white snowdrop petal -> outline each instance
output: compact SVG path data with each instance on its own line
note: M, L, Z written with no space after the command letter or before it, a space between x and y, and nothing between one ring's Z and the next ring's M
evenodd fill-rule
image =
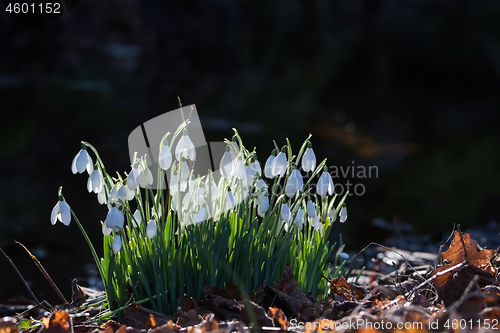
M199 224L205 220L206 211L205 207L201 207L198 213L197 212L195 223Z
M232 191L228 191L227 195L226 196L226 210L232 210L235 206L235 199L233 194Z
M307 215L312 218L316 217L316 210L314 204L311 200L308 200L307 205Z
M272 172L272 164L275 158L275 156L271 155L267 160L264 167L264 176L271 179L275 177L274 176Z
M307 148L302 158L302 166L303 170L307 172L312 171L316 168L316 157L314 153L312 148Z
M287 160L285 154L282 152L280 152L273 161L271 166L272 170L272 174L274 177L278 176L282 177L285 175L287 167Z
M233 159L231 153L227 151L226 151L221 159L219 167L221 173L224 177L228 178L233 175L234 167Z
M242 160L238 160L235 168L234 174L238 179L242 180L246 178L246 170L244 162Z
M59 207L60 201L58 201L52 210L51 215L51 224L54 225L56 224L58 218L59 212Z
M164 170L168 170L170 167L172 163L172 155L169 147L167 146L163 146L160 153L159 158L159 163L160 167Z
M114 252L117 253L120 251L121 247L121 239L120 235L116 235L113 240L112 247Z
M127 180L127 186L130 190L134 191L137 187L138 184L139 170L135 168L132 168Z
M340 212L340 222L343 223L346 221L348 216L347 215L347 208L345 207L343 207Z
M303 208L299 208L298 212L297 213L295 218L295 222L299 229L301 230L303 229L304 219L304 213Z
M287 222L290 221L291 214L289 206L287 204L283 204L281 210L281 216L283 220L283 221Z
M76 162L78 157L79 157L79 152L74 158L71 165L71 169L73 174L75 174L79 171L78 170L76 166Z
M321 227L320 221L318 216L317 216L312 219L312 225L314 229L319 230Z
M61 221L64 225L69 226L69 225L71 221L71 214L70 209L66 202L64 201L60 201L59 207L60 211L60 213L59 217Z
M107 235L106 236L111 234L112 230L113 229L108 228L106 225L106 223L103 223L102 227L102 231L103 235Z
M90 194L93 190L92 177L91 175L88 179L87 184L87 189Z
M150 220L147 226L146 233L147 233L147 237L150 239L154 238L157 232L157 228L155 220Z

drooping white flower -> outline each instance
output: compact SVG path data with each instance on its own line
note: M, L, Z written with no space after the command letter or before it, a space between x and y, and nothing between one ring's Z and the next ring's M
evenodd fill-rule
M298 191L302 192L303 188L303 181L302 177L300 173L297 169L294 169L291 174L287 181L285 190L286 194L289 198L293 197Z
M264 168L264 176L270 179L274 178L274 176L272 172L272 164L275 158L276 151L274 149L271 155L270 155L266 161Z
M229 145L230 149L230 153L232 156L232 157L234 161L237 157L239 153L240 149L239 150L238 140L236 134L232 136L231 144Z
M93 164L92 159L88 153L85 146L84 146L73 159L71 169L74 175L78 172L79 173L83 173L86 169L87 171L90 176L93 170Z
M87 188L89 193L93 191L95 193L99 193L101 190L103 186L103 179L99 171L100 170L94 169L89 177L87 184Z
M121 247L121 239L120 235L116 235L113 240L112 247L114 252L117 253L120 251Z
M267 185L264 180L260 177L259 178L256 182L255 185L255 192L260 194L258 195L261 196L268 194L266 193L268 193L267 189ZM264 190L266 191L263 191Z
M199 224L205 220L206 216L206 211L205 207L201 207L197 214L196 215L195 223Z
M231 190L228 190L226 197L226 210L232 210L235 206L235 199L233 194Z
M138 179L138 183L140 187L144 188L148 185L152 185L154 180L152 174L150 170L147 166L141 165L140 165L138 171L139 169Z
M327 171L327 169L325 166L325 170L318 181L317 186L317 192L320 196L325 197L327 193L331 196L334 192L334 184L332 179L330 175Z
M128 176L127 181L127 186L131 191L135 191L135 190L139 184L139 170L136 168L132 168L132 169Z
M296 215L294 220L296 225L297 225L300 230L304 229L303 228L304 220L304 212L303 208L299 208L299 209Z
M236 164L236 166L234 170L234 176L238 177L237 178L242 180L246 178L246 171L245 164L242 160L238 160Z
M349 255L347 253L343 252L341 252L340 254L339 252L339 257L342 259L346 260L349 259Z
M147 237L150 239L154 238L157 232L157 227L156 223L154 219L151 219L148 223L146 231Z
M340 222L343 223L346 221L348 216L347 215L347 209L346 207L342 207L341 211L340 212Z
M308 143L308 147L305 152L302 158L302 169L306 172L313 171L316 167L316 157L312 148L312 147L311 143Z
M161 149L158 162L160 167L164 170L168 170L170 167L172 163L172 156L171 151L168 145L164 145Z
M116 206L113 206L108 212L107 216L104 222L105 223L107 228L111 229L115 232L118 232L122 227L123 229L124 221L124 216L122 212L118 210Z
M129 201L133 200L135 196L135 192L129 189L128 186L124 185L123 184L124 189L125 187L127 192L126 199Z
M289 222L291 218L291 214L289 206L286 203L282 205L281 212L281 216L284 222Z
M105 204L107 203L106 199L105 192L106 191L104 185L103 188L101 190L97 195L98 201L100 205Z
M131 219L131 222L134 227L138 227L142 222L142 218L141 214L139 210L136 210L133 215L133 219Z
M221 174L222 175L226 178L230 178L234 171L234 166L235 168L233 156L230 152L230 146L228 145L221 159L219 167Z
M257 212L259 216L263 217L269 208L269 197L266 195L262 195L264 196L260 196L257 200L258 205L257 208Z
M195 147L193 143L189 137L187 133L187 130L184 129L183 134L176 147L175 154L176 159L179 161L182 153L182 157L186 158L192 161L196 161L196 152Z
M307 216L313 218L317 216L316 211L314 203L310 200L308 200L307 205Z
M258 161L254 155L253 161L247 166L246 171L247 185L250 187L253 183L256 176L261 175L262 170L261 169L260 163Z
M320 221L318 216L317 215L313 218L312 219L312 223L311 223L314 229L319 230L321 227Z
M62 201L58 201L54 207L51 213L51 222L54 226L57 221L58 220L64 224L65 226L69 226L69 225L71 221L71 212L69 207L67 203L63 200Z
M273 161L271 167L271 172L274 177L278 176L282 177L285 175L287 168L287 159L285 154L282 150Z
M115 183L112 188L108 196L108 208L111 209L113 203L114 204L115 204L117 208L121 206L123 201L124 202L125 202L127 198L129 191L125 185L117 183Z

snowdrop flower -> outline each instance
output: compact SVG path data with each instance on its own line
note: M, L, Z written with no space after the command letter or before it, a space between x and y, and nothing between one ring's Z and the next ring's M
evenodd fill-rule
M289 222L291 217L291 214L289 206L286 203L282 205L281 212L281 216L284 222Z
M246 169L246 173L247 183L248 186L252 186L255 178L256 176L261 174L261 168L260 164L257 160L256 154L252 157L252 161Z
M237 161L236 166L234 170L234 176L241 180L245 179L246 175L246 171L245 164L241 159Z
M267 189L267 185L259 175L258 179L255 184L256 189L255 192L258 193L260 192L259 196L262 196L267 194L268 193ZM265 188L265 191L261 191L264 190Z
M334 186L333 181L329 173L328 172L328 168L325 166L322 174L317 184L317 192L320 196L325 197L327 193L331 196L334 192Z
M186 129L183 129L183 134L176 147L175 154L176 159L179 161L182 153L182 157L186 158L192 161L196 161L196 152L195 147L193 143L189 137Z
M274 178L274 176L272 172L272 164L277 154L277 152L275 148L272 152L272 153L267 160L264 167L264 176L270 179Z
M108 212L107 216L104 222L107 228L112 229L112 231L117 232L122 228L123 228L124 222L124 216L122 212L118 210L117 206L113 206Z
M287 159L285 153L286 149L284 146L282 150L273 161L271 165L271 172L274 177L278 176L282 177L285 175L287 167Z
M168 145L163 145L160 152L158 162L160 167L164 170L168 170L170 167L172 163L172 156L171 151Z
M235 199L233 194L231 190L229 188L226 197L226 210L232 210L235 206Z
M65 226L69 226L69 225L71 221L71 212L69 207L67 203L61 198L60 199L56 204L53 209L51 213L51 222L54 226L57 221L58 220L64 224Z
M109 194L108 199L108 208L111 209L111 204L115 204L117 208L122 205L122 202L125 202L128 196L129 192L126 186L122 184L118 183L114 184Z
M82 148L74 158L72 162L71 171L72 169L73 174L79 173L83 173L86 169L87 171L90 176L93 170L93 164L92 159L88 153L86 149L86 146L82 145Z
M226 148L225 153L224 153L220 162L220 166L219 166L221 174L222 175L226 178L229 178L232 174L233 176L234 168L234 161L233 157L230 152L230 148L229 144Z
M148 238L150 239L154 238L157 232L157 227L156 223L154 219L151 219L148 224L147 226L146 233Z
M345 260L349 259L349 255L346 253L345 252L341 252L339 255L339 257Z
M134 227L138 227L142 222L142 217L139 210L136 210L133 215L133 220L132 218L131 222Z
M195 223L199 224L202 223L205 219L206 215L206 211L205 207L201 207L198 213L197 212Z
M150 170L147 166L143 165L140 165L138 171L139 169L138 180L138 184L143 188L144 188L148 185L152 185L154 180L153 181L153 176Z
M87 188L89 193L91 192L98 193L100 192L103 186L103 179L99 171L100 170L94 169L90 175L87 184Z
M346 207L342 207L341 211L340 212L340 222L343 223L346 221L348 216L347 215L347 209Z
M267 195L262 195L264 196L260 196L257 200L258 205L257 207L257 211L259 216L263 217L269 208L269 199Z
M231 143L229 146L230 146L230 153L232 156L234 161L236 159L239 153L240 148L239 150L238 140L236 135L237 134L233 135Z
M321 226L320 221L318 216L314 216L316 217L312 218L312 223L311 223L314 229L319 230Z
M316 210L314 205L312 201L310 200L308 200L307 205L307 215L312 218L316 217Z
M120 235L116 235L113 240L112 247L114 252L117 253L120 251L121 247L121 239Z
M316 157L312 148L312 145L309 141L308 146L302 158L302 169L306 172L313 171L316 167Z
M136 168L132 168L132 169L128 176L127 181L127 186L131 191L135 191L139 183L139 170Z
M304 220L304 212L303 208L299 208L299 209L296 215L294 220L296 225L297 225L300 230L304 229L303 228Z
M294 168L289 178L288 178L285 190L286 194L289 198L293 197L298 191L302 192L303 188L303 181L302 177L300 173L297 169Z

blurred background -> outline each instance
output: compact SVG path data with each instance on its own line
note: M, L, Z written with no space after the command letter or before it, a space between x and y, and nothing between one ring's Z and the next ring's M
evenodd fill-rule
M413 0L356 0L178 1L100 0L66 1L63 11L68 12L56 17L8 16L0 3L0 185L0 245L23 273L37 296L52 303L61 303L26 253L14 240L22 242L37 256L68 299L71 294L70 281L76 277L82 285L92 285L97 276L90 251L77 226L50 225L50 213L57 200L57 190L62 184L65 197L87 229L99 253L102 249L100 222L108 213L86 189L87 174L71 174L71 162L84 139L97 147L108 170L128 171L130 167L127 143L128 133L147 120L177 108L178 95L185 105L196 104L207 142L231 138L233 126L239 130L247 147L255 147L263 164L273 148L273 138L281 147L287 137L297 149L310 132L317 159L328 157L328 165L340 170L333 182L359 190L347 200L349 217L346 223L333 225L332 242L342 233L347 250L357 252L373 241L413 251L435 251L453 230L454 223L473 233L481 245L500 246L500 171L500 93L500 1ZM30 297L5 259L0 256L0 303L17 296ZM372 167L371 175L358 173L359 169Z

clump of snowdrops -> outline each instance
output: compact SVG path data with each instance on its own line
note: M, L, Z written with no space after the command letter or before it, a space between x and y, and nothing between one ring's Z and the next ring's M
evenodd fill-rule
M339 265L343 245L337 250L333 264L327 263L335 246L328 241L332 224L339 214L341 223L348 219L345 205L346 193L335 206L334 184L326 166L326 159L317 165L309 135L295 156L289 141L281 150L277 145L261 169L255 150L246 149L237 130L231 141L226 140L227 148L220 162L219 172L201 176L193 174L193 166L196 161L196 150L185 128L189 122L185 120L171 137L168 132L160 143L158 182L153 190L153 176L146 163L146 156L135 157L129 173L112 177L106 170L97 150L84 141L71 166L73 173L88 172L87 192L95 192L99 203L108 206L109 211L101 223L104 242L104 253L102 259L96 252L82 225L65 200L60 189L58 202L52 212L51 221L53 225L58 220L69 226L72 216L80 228L89 245L104 283L109 305L121 307L131 300L148 300L153 310L173 314L186 294L197 299L201 298L205 284L223 288L226 281L236 284L243 291L252 292L265 282L271 284L279 279L286 265L292 266L300 288L314 296L325 296L329 290L328 281L321 276L345 274L345 261ZM88 151L95 153L95 165Z

